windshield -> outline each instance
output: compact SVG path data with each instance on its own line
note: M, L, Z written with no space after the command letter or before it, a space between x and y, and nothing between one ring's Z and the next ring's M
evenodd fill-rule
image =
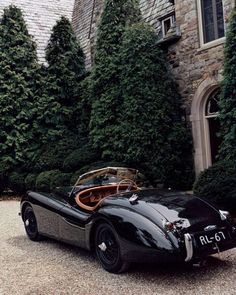
M138 173L139 172L135 169L119 167L108 167L106 168L99 169L97 170L91 171L80 176L77 182L76 182L75 186L82 185L105 185L117 183L123 179L130 179L134 181L136 180Z

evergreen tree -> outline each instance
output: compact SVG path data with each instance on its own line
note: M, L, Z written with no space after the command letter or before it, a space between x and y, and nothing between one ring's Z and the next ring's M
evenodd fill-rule
M103 154L103 158L112 158L113 148L114 142L116 141L117 115L118 109L122 102L120 91L120 66L121 62L119 54L123 34L126 27L140 19L140 12L138 6L139 1L135 0L107 0L105 6L98 32L98 37L96 47L95 64L92 70L90 88L92 109L91 114L90 129L90 133L93 143L96 148L101 148Z
M65 17L61 17L54 27L46 50L46 59L48 63L48 67L44 69L45 73L44 87L45 91L40 100L38 105L39 113L39 125L41 129L42 137L42 142L52 141L65 135L69 132L77 133L77 128L79 117L78 110L80 87L80 83L85 73L84 54L77 40L69 20Z
M222 130L221 133L223 141L220 148L220 157L223 159L235 160L236 154L236 56L235 52L236 46L236 8L234 8L227 34L226 39L225 49L224 72L224 78L222 84L220 100L219 104L220 110L220 118Z
M38 68L35 43L29 34L20 9L14 6L5 9L0 24L0 161L6 164L1 164L6 168L10 165L26 159L33 148L32 144L34 136L33 128L33 124L36 112L35 105L36 94L38 83L36 79Z
M117 131L117 135L119 138L119 145L114 147L114 154L117 159L142 168L148 176L169 184L173 184L173 180L180 184L181 175L186 169L186 161L187 155L190 155L190 146L186 128L181 121L180 100L176 85L171 76L166 58L157 44L157 37L154 31L150 26L141 23L128 27L124 34L121 51L122 67L121 65L120 88L122 91L123 103L118 116L119 120Z

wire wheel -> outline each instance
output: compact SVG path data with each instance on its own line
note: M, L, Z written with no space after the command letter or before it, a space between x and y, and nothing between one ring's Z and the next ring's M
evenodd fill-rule
M102 265L104 269L110 272L116 273L120 273L126 270L128 265L127 263L122 261L120 251L120 246L118 238L116 233L112 226L108 225L110 224L103 223L98 226L95 237L96 254Z
M35 241L38 240L39 240L40 236L38 232L37 222L33 209L29 206L25 209L24 213L24 217L23 217L25 229L27 234L30 239Z

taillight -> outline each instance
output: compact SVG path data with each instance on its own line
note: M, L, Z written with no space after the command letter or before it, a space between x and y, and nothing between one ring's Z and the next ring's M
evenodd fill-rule
M166 220L163 220L163 225L164 229L168 232L171 232L175 230L175 225L172 223Z

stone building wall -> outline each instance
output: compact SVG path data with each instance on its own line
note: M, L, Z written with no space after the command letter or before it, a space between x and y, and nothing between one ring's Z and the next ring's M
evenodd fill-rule
M12 0L0 0L0 18L4 8L5 8L12 4L22 9L24 17L28 27L29 33L34 36L34 38L37 44L37 51L39 60L42 62L45 60L45 51L44 51L50 36L52 27L53 27L58 19L63 15L67 17L71 20L74 6L74 0Z
M224 39L214 42L210 46L209 44L201 45L197 2L192 0L176 0L175 8L176 18L176 23L180 26L181 38L177 43L169 47L170 64L173 64L173 72L180 88L180 91L183 98L189 115L190 115L192 102L195 94L200 84L207 79L214 79L220 81L223 67L223 50L225 41ZM234 0L223 0L225 23L227 29L228 20L234 4Z
M222 78L225 38L218 39L209 43L203 44L202 40L203 38L200 5L201 0L140 0L140 6L144 20L152 25L156 30L157 34L160 34L161 26L160 26L164 16L167 17L174 13L175 21L170 34L161 41L162 45L167 52L171 69L178 84L180 93L183 99L183 107L186 112L186 119L191 122L192 127L195 168L197 174L211 165L213 161L212 154L212 145L211 138L213 135L213 131L217 134L217 130L210 129L210 122L205 113L207 102L213 92L217 89ZM77 4L74 11L73 23L87 56L87 67L89 68L92 62L91 55L94 51L94 47L96 36L96 29L101 13L102 5L104 0L76 0ZM234 6L234 0L222 0L224 15L225 30L227 28L230 14Z
M199 6L199 0L176 0L175 5L176 23L180 26L181 37L178 42L168 47L170 62L172 65L172 71L178 84L183 101L187 116L187 119L191 121L193 138L195 169L197 174L201 171L212 165L212 161L211 138L212 134L209 125L209 120L205 115L207 102L211 94L218 88L222 79L223 68L224 50L225 38L218 39L212 42L202 44L201 39L203 35L201 25ZM234 0L222 0L223 5L225 28L227 30L228 23L230 14L234 6ZM214 130L219 134L219 131Z
M73 15L73 26L76 32L78 38L86 56L86 64L87 68L90 68L92 63L95 49L97 27L103 10L105 0L75 0L75 5ZM159 18L160 18L174 11L174 5L168 0L140 0L140 6L143 16L144 20L151 24L157 31L158 34L160 28L160 23Z

